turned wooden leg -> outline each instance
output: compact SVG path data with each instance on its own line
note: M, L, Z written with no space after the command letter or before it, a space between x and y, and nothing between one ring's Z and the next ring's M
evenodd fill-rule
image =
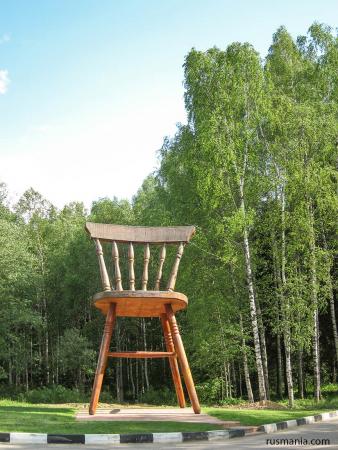
M102 386L103 378L107 363L107 353L109 349L111 339L114 325L116 317L116 304L112 302L109 306L104 329L100 350L94 382L92 390L91 400L89 408L89 415L94 415L95 414Z
M188 362L182 340L179 331L174 313L170 304L166 304L165 308L171 331L174 345L176 353L177 353L183 376L187 389L192 406L195 414L199 414L201 410L195 387L194 383Z
M178 366L177 357L169 357L169 360L172 376L177 397L180 408L185 408L185 400L184 393ZM166 314L161 314L161 321L165 340L166 348L168 352L173 352L175 351L169 323Z

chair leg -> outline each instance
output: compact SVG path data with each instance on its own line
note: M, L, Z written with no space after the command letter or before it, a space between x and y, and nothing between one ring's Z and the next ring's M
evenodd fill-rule
M177 357L170 358L169 360L172 376L177 397L180 408L184 408L186 404L185 405L185 400L184 393L178 366ZM161 317L160 317L164 335L165 340L166 348L168 352L173 352L175 351L169 323L166 314L161 314Z
M174 345L176 353L177 353L185 383L193 409L195 414L199 414L201 410L193 379L188 362L182 340L179 331L174 313L172 308L170 304L166 304L165 308L171 331Z
M104 329L100 350L95 377L94 381L89 409L89 415L94 415L95 414L102 386L103 378L107 363L107 353L109 349L111 339L114 325L116 317L116 304L112 302L109 306Z

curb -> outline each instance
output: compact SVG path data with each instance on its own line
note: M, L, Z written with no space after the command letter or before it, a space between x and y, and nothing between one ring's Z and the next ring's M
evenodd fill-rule
M269 434L281 430L327 420L338 416L338 410L334 411L328 412L313 416L309 416L297 419L262 425L258 427L244 428L235 428L227 430L217 430L202 432L180 432L158 433L122 434L60 434L26 433L16 432L8 433L0 432L0 443L27 444L91 444L95 445L133 443L177 443L191 441L208 441L223 440L260 434Z
M291 420L280 422L263 425L258 427L258 431L262 432L267 434L282 430L289 428L294 427L310 424L317 422L328 420L335 417L338 417L338 410L334 411L328 412L313 416L307 416L302 418Z

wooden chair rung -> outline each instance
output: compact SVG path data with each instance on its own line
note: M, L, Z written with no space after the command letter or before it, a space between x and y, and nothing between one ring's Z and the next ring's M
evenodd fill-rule
M125 351L123 352L109 352L108 351L107 356L117 358L156 358L171 357L175 357L177 353L173 352L167 352L145 351Z

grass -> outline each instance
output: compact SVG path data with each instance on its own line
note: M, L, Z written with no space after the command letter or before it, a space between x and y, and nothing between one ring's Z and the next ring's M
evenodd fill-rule
M220 428L220 426L207 424L174 422L116 422L112 421L82 422L75 421L75 412L81 405L53 405L25 403L9 400L0 400L0 432L32 432L66 434L84 434L105 433L112 434L135 433L168 432L207 431ZM230 407L204 407L202 411L225 421L240 421L242 425L259 425L299 418L318 414L329 410L338 409L338 400L337 391L328 396L318 404L314 404L312 399L296 400L294 409L251 409ZM278 402L285 407L287 402ZM149 405L142 405L148 408Z
M262 409L248 409L204 408L205 412L222 420L229 421L235 420L240 421L242 425L253 425L253 426L277 422L305 417L322 413L325 410L311 409L280 410Z
M79 422L75 421L74 415L76 408L60 406L55 405L51 406L41 404L35 405L6 400L0 400L0 432L34 432L64 434L86 434L105 433L112 434L135 433L168 432L206 431L220 428L216 425L191 423L169 422L115 422L111 421L103 422Z
M332 410L338 410L338 397L336 388L338 387L337 385L329 385L325 391L324 387L322 391L325 396L319 403L314 403L313 398L301 399L295 400L295 405L293 410L287 409L288 404L287 400L276 402L286 409L258 409L222 408L214 408L210 407L204 408L205 412L222 420L236 420L240 421L242 425L259 425L300 418L320 414L320 413Z

